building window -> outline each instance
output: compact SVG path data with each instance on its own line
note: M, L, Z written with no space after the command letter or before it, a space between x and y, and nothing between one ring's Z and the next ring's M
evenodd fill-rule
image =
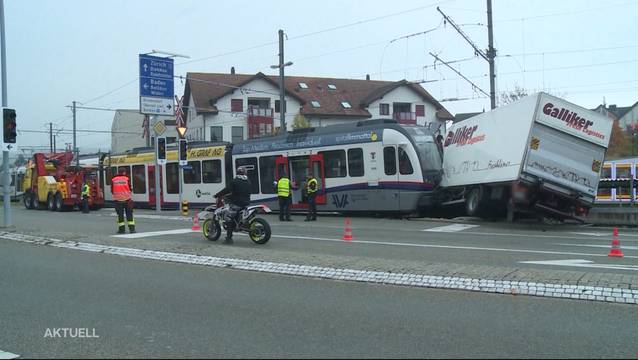
M348 149L348 172L351 177L359 177L364 175L364 167L363 152L361 148L357 148L353 149Z
M384 150L384 170L386 175L395 175L396 173L396 159L395 148L393 147L385 147Z
M231 99L231 111L234 112L243 112L243 99Z
M324 158L325 174L325 178L333 178L346 177L347 173L346 166L346 155L344 150L337 150L331 151L320 152L321 155L322 153Z
M202 173L203 183L222 183L222 171L221 160L207 160L202 162Z
M380 104L379 110L379 114L382 115L389 115L389 104Z
M415 108L416 116L421 117L425 116L425 114L424 105L416 105Z
M211 126L210 129L210 136L211 136L210 140L213 141L223 141L223 127L221 126Z
M261 189L261 194L276 194L276 188L274 182L276 181L275 174L275 160L278 156L263 156L259 158L259 169Z
M255 194L259 193L259 175L257 167L257 157L252 157L250 158L239 158L235 160L235 169L240 167L244 167L246 169L247 175L251 185L251 193Z
M337 89L336 85L332 84L328 84L328 88L331 90L337 90Z
M308 85L304 82L299 82L299 84L298 82L299 88L304 89L308 89Z
M145 169L145 165L134 165L132 168L133 172L132 181L133 193L137 194L141 194L146 193L146 182Z
M342 107L347 109L351 108L351 106L349 102L345 101L341 102Z
M244 130L242 126L233 126L232 129L232 140L231 138L232 143L234 143L239 142L244 140L244 138L243 134Z
M399 147L398 151L399 159L399 171L401 175L408 175L413 173L413 168L410 160L408 154L403 148Z
M275 100L275 112L278 113L280 112L280 100ZM287 104L285 100L284 102L284 110L286 110L286 109Z
M179 194L179 183L178 162L166 163L166 186L168 194Z
M201 165L200 161L189 161L186 166L183 167L184 184L197 184L201 183Z
M321 107L320 102L315 100L316 101L311 101L311 103L312 107L317 108Z

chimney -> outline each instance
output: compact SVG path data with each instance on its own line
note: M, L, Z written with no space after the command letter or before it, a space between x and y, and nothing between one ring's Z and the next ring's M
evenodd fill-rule
M231 70L230 72L233 76L235 74L235 70L234 65L232 68L231 66Z
M368 74L366 74L366 80L369 81L370 79L370 75Z
M609 105L609 111L615 112L617 109L617 105L615 104L611 105Z

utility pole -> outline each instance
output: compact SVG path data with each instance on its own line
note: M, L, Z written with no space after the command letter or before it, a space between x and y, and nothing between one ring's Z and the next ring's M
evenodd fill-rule
M50 132L49 130L50 136L50 152L53 153L53 137L52 126L52 122L50 122Z
M78 150L76 146L76 101L72 102L73 122L73 149L74 155L76 158L76 166L80 167L79 166L79 155Z
M487 7L488 29L488 49L487 54L489 66L490 76L490 89L491 109L496 109L495 77L496 79L495 68L495 63L496 51L493 47L493 34L492 11L492 0L487 0Z
M7 86L6 71L5 28L4 5L4 0L0 0L0 40L1 44L0 49L1 74L2 80L2 106L7 107ZM3 197L4 221L4 226L7 227L12 226L10 200L10 188L9 159L9 151L3 151L3 163L2 167L3 173L3 188L4 192Z
M53 153L57 152L56 151L56 135L53 135Z
M281 29L278 31L279 39L279 75L280 97L280 131L286 133L285 110L285 99L284 76L284 38L283 40L284 33Z
M487 0L488 30L488 50L486 51L481 50L460 28L457 24L437 7L437 11L441 13L444 19L474 48L476 54L480 56L488 62L490 74L490 91L491 109L496 109L495 71L494 60L496 56L496 49L493 48L493 35L492 12L492 7L491 0Z

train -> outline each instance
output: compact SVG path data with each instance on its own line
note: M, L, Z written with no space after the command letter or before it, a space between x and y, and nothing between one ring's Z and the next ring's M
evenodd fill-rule
M435 190L442 177L442 152L435 139L436 134L425 127L400 125L396 121L387 119L361 120L355 123L315 128L303 128L281 134L242 141L234 144L225 142L188 142L187 165L180 168L178 164L178 150L176 146L168 146L166 164L160 166L160 187L155 185L155 156L153 148L137 148L122 154L102 154L98 157L81 160L86 164L97 162L99 179L107 203L112 202L110 183L112 176L123 168L130 177L133 200L138 207L154 208L159 193L162 208L178 208L180 186L183 200L192 208L202 208L214 202L214 196L231 181L238 167L245 167L252 186L251 201L278 210L276 182L283 173L287 174L293 185L291 209L296 210L306 209L308 205L303 186L309 173L318 180L317 210L325 212L355 213L360 212L408 214L424 210L435 203Z

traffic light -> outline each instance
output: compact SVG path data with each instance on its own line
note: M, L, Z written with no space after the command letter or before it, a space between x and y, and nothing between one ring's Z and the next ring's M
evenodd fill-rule
M17 135L16 115L16 111L13 109L3 108L3 143L15 144Z
M164 137L158 137L157 140L157 149L158 159L161 160L165 160L166 158L166 138Z
M187 159L187 140L185 139L180 139L179 142L179 160L182 161L186 161Z

